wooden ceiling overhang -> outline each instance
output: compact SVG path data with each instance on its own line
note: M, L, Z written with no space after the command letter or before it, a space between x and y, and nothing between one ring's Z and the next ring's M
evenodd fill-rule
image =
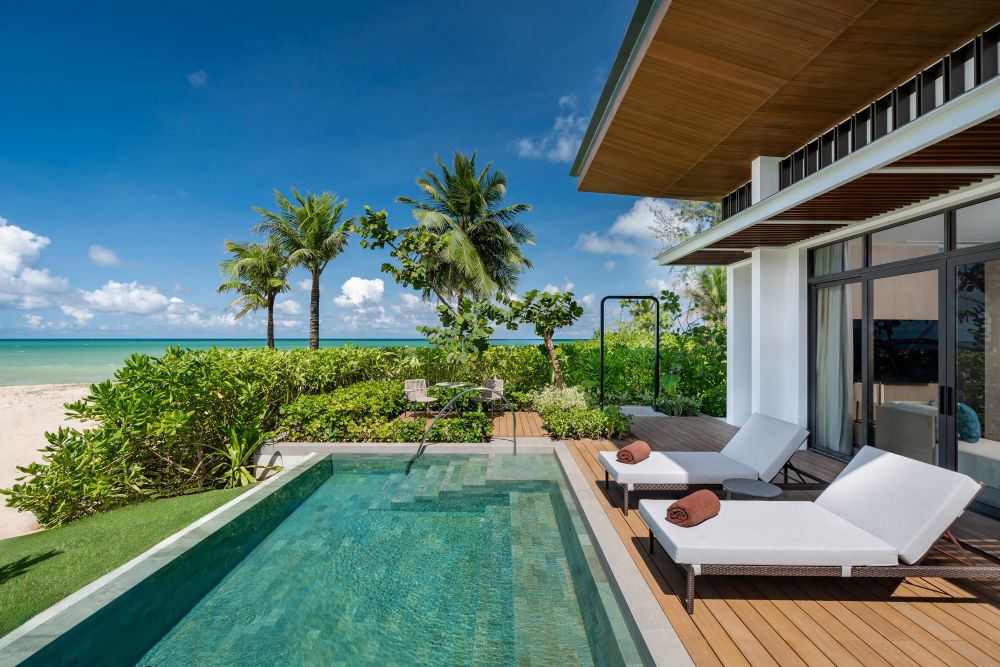
M995 116L848 182L789 208L765 220L741 229L668 262L673 265L727 265L747 259L751 250L760 246L783 247L964 188L1000 177L1000 116Z
M631 26L573 168L581 191L716 201L749 180L754 157L787 155L997 21L997 0L965 0L956 3L937 0L831 0L821 3L805 0L641 0L636 14L646 21L643 31Z

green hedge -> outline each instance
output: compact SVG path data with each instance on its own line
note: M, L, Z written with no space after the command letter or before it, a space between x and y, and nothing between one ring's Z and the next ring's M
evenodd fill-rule
M48 433L43 462L23 467L24 479L6 492L11 507L33 512L43 526L58 525L100 511L153 498L182 495L225 486L245 477L247 455L279 424L281 408L305 396L327 394L349 386L372 381L400 383L407 378L424 378L431 384L445 380L479 381L491 377L504 378L507 396L519 404L552 381L549 361L540 346L493 346L479 360L459 365L448 361L444 352L434 348L362 348L348 347L317 350L217 349L198 351L171 349L159 358L133 354L112 380L92 386L88 398L68 406L69 415L83 420L87 427ZM664 335L661 359L667 393L697 398L706 413L722 415L725 407L725 333L720 327L698 327L687 333ZM611 336L608 343L607 403L645 403L651 389L652 345L651 338ZM597 387L598 349L596 340L559 345L566 381L594 393ZM573 437L573 433L612 434L628 428L616 414L586 411L554 416L551 431L559 437ZM402 422L387 417L347 431L344 439L418 440L416 422ZM488 420L469 414L464 421L443 419L435 440L474 441L488 437ZM376 395L387 402L385 416L399 405L381 393L363 394L375 385L364 385L354 396L354 420Z
M585 438L609 438L622 437L630 432L631 417L625 414L617 407L612 406L603 409L595 408L557 409L539 413L547 430L553 437L574 439Z
M419 442L424 435L426 419L404 420L398 418L407 406L402 383L395 381L364 381L326 394L316 395L305 395L282 407L277 429L290 441L307 442ZM429 435L430 442L487 442L492 434L492 420L482 412L469 412L462 415L444 418L437 422Z

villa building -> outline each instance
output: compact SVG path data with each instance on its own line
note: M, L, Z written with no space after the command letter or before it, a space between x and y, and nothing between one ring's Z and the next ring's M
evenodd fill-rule
M721 202L722 222L658 256L663 265L726 265L728 273L728 421L739 426L755 411L808 427L810 448L845 460L867 444L965 473L986 484L974 508L1000 515L1000 31L1000 5L994 0L833 0L823 3L780 0L736 4L717 0L641 0L573 167L580 191Z

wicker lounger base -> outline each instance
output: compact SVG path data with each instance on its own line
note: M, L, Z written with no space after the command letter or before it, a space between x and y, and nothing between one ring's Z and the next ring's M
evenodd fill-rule
M643 483L636 483L631 485L625 484L618 484L623 493L622 510L624 515L628 515L629 509L629 502L630 486L632 491L693 491L701 489L720 490L724 487L720 484L681 484L677 483L667 484ZM822 490L827 487L828 483L787 463L782 469L783 482L774 484L784 490ZM789 482L789 471L797 474L803 481ZM605 474L605 490L610 489L610 474L606 469ZM806 478L814 481L805 482Z
M695 589L695 576L780 576L803 577L841 577L884 578L903 579L907 577L922 577L955 579L1000 580L1000 565L990 566L943 566L921 565L869 566L852 566L845 568L838 566L783 566L702 564L698 569L697 574L694 566L686 564L677 564L686 574L685 608L690 615L694 612ZM649 553L654 554L656 539L653 532L649 530Z

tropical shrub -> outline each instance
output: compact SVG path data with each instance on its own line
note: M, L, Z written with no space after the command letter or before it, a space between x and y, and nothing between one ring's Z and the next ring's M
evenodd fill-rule
M275 397L284 393L266 371L242 369L227 355L204 355L172 350L158 360L139 354L128 359L113 381L93 385L87 398L66 406L68 415L92 426L81 429L67 427L46 435L49 444L43 449L43 460L18 469L26 475L7 492L9 506L32 512L43 526L59 525L99 511L154 498L179 495L243 483L252 467L240 452L258 440L279 404ZM230 452L234 434L239 440Z
M656 410L668 416L691 416L699 414L701 410L701 399L679 395L671 395L661 395L655 403Z
M406 399L402 384L396 381L363 381L325 394L317 395L304 395L280 409L281 416L276 430L292 441L343 441L367 432L367 427L386 422L398 416L406 407Z
M530 400L535 410L542 414L554 411L562 411L584 409L588 407L586 395L579 387L572 387L561 389L555 386L548 386L530 395Z
M722 326L696 326L682 332L662 334L660 340L661 394L677 394L701 400L703 412L715 416L724 416L726 404L726 331ZM606 336L605 370L605 404L652 404L653 378L655 356L652 334L637 332L620 333L612 332ZM582 386L595 403L598 391L600 359L598 340L591 340L561 344L563 370L567 385Z
M551 410L541 415L544 426L554 438L601 438L622 437L630 431L631 417L625 414L617 407L612 406L604 409L596 408L579 408L564 410Z

